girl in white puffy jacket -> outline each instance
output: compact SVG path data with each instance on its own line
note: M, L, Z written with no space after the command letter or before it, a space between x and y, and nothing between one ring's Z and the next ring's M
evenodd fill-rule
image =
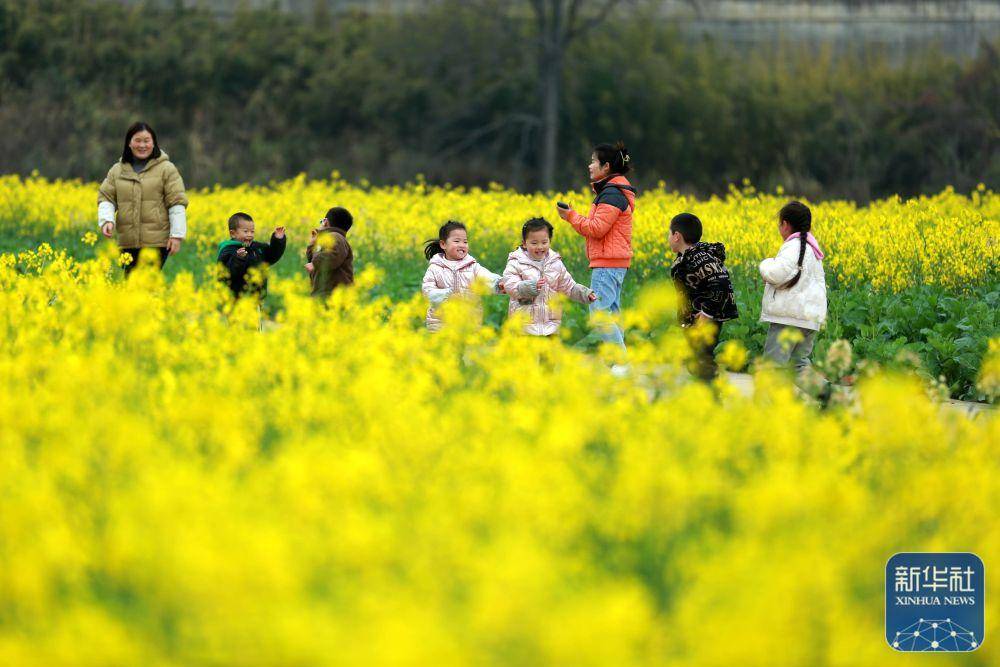
M484 282L493 294L502 293L501 277L485 268L470 254L466 227L461 222L449 221L440 228L438 238L426 242L424 252L429 264L422 281L422 292L431 304L427 312L426 324L430 331L439 331L443 323L434 308L453 296L466 296L471 293L473 284L478 281Z
M759 268L765 287L762 305L761 320L770 324L764 350L765 355L782 366L792 361L798 371L808 365L817 332L825 322L827 311L826 285L822 260L824 256L817 241L811 233L811 213L808 207L797 201L792 201L783 207L779 213L778 230L784 241L777 255L762 261Z
M575 281L565 266L559 254L550 248L554 227L543 218L532 218L522 226L522 244L510 254L501 280L504 290L510 298L509 315L520 313L525 316L524 333L537 336L553 336L559 332L562 315L561 309L553 302L556 294L565 294L570 300L589 305L597 300L597 295L593 290Z

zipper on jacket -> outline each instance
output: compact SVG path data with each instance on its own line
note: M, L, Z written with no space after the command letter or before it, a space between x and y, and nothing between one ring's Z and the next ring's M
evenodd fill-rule
M550 321L549 312L547 301L544 297L543 292L547 287L546 283L532 302L532 306L536 305L534 301L538 300L537 304L541 311L540 313L542 322L538 325L544 329L548 322ZM547 280L545 273L545 268L549 260L543 258L540 269L540 278Z
M138 245L141 255L142 241L142 182L140 176L138 183L138 199L137 222L137 239Z

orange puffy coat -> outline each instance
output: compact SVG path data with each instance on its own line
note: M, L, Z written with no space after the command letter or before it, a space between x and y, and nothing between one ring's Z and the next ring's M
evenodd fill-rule
M574 211L570 211L568 221L577 232L586 238L586 250L590 268L629 268L632 255L632 218L635 207L636 188L632 187L624 176L615 175L603 180L593 183L592 188L596 195L587 218Z

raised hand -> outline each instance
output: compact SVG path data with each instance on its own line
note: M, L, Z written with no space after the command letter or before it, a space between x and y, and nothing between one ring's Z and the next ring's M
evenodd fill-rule
M285 237L286 230L285 226L276 226L274 230L274 236L279 239L284 239Z

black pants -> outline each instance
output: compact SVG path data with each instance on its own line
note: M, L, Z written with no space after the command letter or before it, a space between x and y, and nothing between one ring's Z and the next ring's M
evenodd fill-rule
M705 331L696 333L690 328L685 329L685 333L692 352L692 357L689 361L688 369L692 374L701 379L708 381L714 379L718 373L718 369L715 359L715 350L718 344L722 328L723 322L713 322L713 326L706 327Z
M120 252L129 254L131 258L128 264L124 266L125 275L128 276L137 264L139 255L142 249L143 248L122 248ZM159 251L160 258L159 261L159 268L162 269L168 256L168 249L164 247L154 249Z

